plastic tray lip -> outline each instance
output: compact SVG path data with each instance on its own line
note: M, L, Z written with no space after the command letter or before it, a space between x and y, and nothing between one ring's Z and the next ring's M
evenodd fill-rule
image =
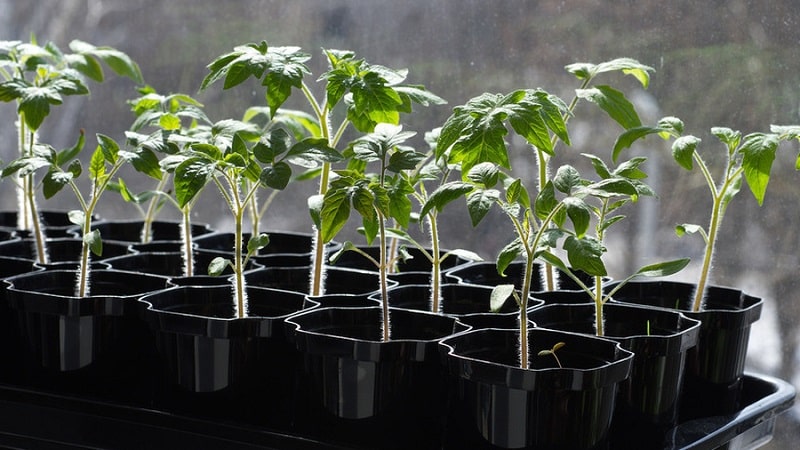
M672 442L665 445L665 450L690 450L713 449L725 444L755 428L765 423L774 422L779 415L792 407L796 396L796 388L786 381L771 376L745 371L745 383L762 383L772 388L772 392L747 405L739 411L731 415L710 417L694 420L679 424L667 435L672 437ZM768 427L771 433L772 427ZM714 432L708 433L708 429Z
M45 392L29 387L0 381L0 416L18 416L14 423L0 423L0 444L19 443L29 439L31 443L47 443L53 449L79 445L97 449L102 440L76 442L75 436L68 431L60 432L51 428L44 435L36 435L29 424L20 429L13 428L14 424L25 423L25 417L35 422L37 415L48 414L72 420L87 420L96 428L106 426L111 430L135 430L139 433L148 433L157 443L159 436L167 438L163 442L170 446L176 439L189 438L190 442L211 443L226 443L226 448L249 449L260 448L276 450L361 450L343 443L331 443L281 430L274 430L252 424L203 418L127 404L86 398L74 395ZM770 376L746 372L745 378L746 385L756 386L758 390L767 392L735 414L698 419L678 425L666 438L671 441L664 446L665 450L699 450L716 448L750 432L764 434L758 438L771 437L772 425L778 416L793 405L796 394L795 388L787 382Z

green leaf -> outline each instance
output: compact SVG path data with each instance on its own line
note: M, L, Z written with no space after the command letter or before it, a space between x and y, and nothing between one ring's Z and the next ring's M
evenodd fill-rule
M106 167L105 166L105 159L100 145L97 146L91 157L88 170L89 170L89 174L92 180L98 180L102 178L105 174Z
M310 59L310 55L300 51L299 47L285 46L287 47L271 47L268 52L270 70L266 75L262 84L267 88L266 97L267 103L270 107L271 116L275 116L276 112L290 96L292 88L300 88L304 75L310 73L304 62Z
M214 257L208 266L208 275L213 276L218 276L222 274L228 266L229 267L234 268L233 263L229 260L223 257Z
M459 181L454 181L443 184L433 191L423 205L420 211L420 216L427 216L434 208L440 213L446 205L455 200L464 196L473 190L473 185Z
M590 79L601 73L616 71L620 71L625 74L634 76L640 82L645 89L649 84L649 72L655 71L652 67L646 66L631 58L618 58L613 60L601 63L596 65L588 63L577 63L566 66L566 70L580 79Z
M115 73L121 76L126 76L138 84L143 84L144 82L139 66L127 55L120 51L110 47L96 47L83 41L75 40L70 43L70 48L74 51L85 56L87 62L92 59L91 57L99 58L105 62ZM94 80L99 82L103 80L101 71L98 78L97 67L92 72L92 76L82 71L81 68L76 68Z
M502 248L497 257L496 265L498 274L505 277L505 271L511 263L515 261L524 250L521 239L517 236L513 241Z
M467 173L466 178L474 183L482 185L487 188L491 188L495 186L499 180L500 172L498 168L495 164L487 162L478 164L471 168Z
M96 229L83 236L83 242L88 244L90 251L94 254L101 257L103 252L103 248L100 231Z
M61 96L55 89L44 87L37 87L31 86L23 90L20 97L18 107L19 112L24 115L26 125L32 130L38 130L45 118L49 115L50 109L50 105L58 105L62 104L62 100Z
M46 199L50 199L72 180L73 176L72 172L66 172L56 169L50 169L47 173L42 181L43 185L43 194Z
M321 228L321 211L323 207L323 201L325 196L318 194L317 195L313 195L308 198L307 204L312 221L315 227Z
M248 254L252 254L268 246L270 239L268 233L261 233L256 236L253 236L248 240L247 247Z
M688 136L682 136L675 140L672 146L673 157L680 166L687 170L692 170L693 166L693 158L698 147L701 141L699 138L690 135Z
M387 85L384 79L374 72L368 72L362 78L360 83L350 86L353 102L348 109L347 117L359 131L370 132L378 123L384 123L397 125L399 121L399 113L398 109L403 103L402 99L396 91Z
M552 180L549 180L536 197L534 207L534 211L537 217L541 220L545 220L550 213L556 208L559 203L555 196L555 189Z
M475 226L482 221L491 208L499 198L500 192L493 189L476 189L471 192L466 197L468 211L473 226Z
M605 250L603 244L590 236L585 236L579 239L573 236L569 236L565 239L563 247L567 252L569 262L572 267L578 270L581 270L592 276L606 276L607 272L601 257Z
M657 134L665 132L667 130L659 127L639 126L628 129L618 136L613 148L612 155L612 161L616 162L622 150L630 147L636 141L652 134Z
M253 148L253 153L257 160L263 163L270 164L274 162L279 156L287 152L291 145L291 140L289 135L284 128L278 128L271 131L268 136L258 142Z
M746 181L759 205L762 205L764 200L772 166L779 143L776 135L772 134L753 133L745 137L740 150L743 153L742 164Z
M603 110L625 130L632 128L641 126L641 122L632 103L629 102L623 93L609 86L602 85L587 89L580 89L576 90L576 94L579 98L583 98L596 104Z
M443 258L452 255L467 261L471 261L475 262L479 261L483 261L483 258L478 254L474 252L468 250L462 249L454 249L448 251Z
M676 226L675 231L677 235L681 237L688 233L691 234L696 233L700 233L705 234L704 230L701 226L694 224L690 224L680 224Z
M681 271L689 264L690 260L689 258L682 258L653 264L642 267L634 273L634 277L664 277L672 275Z
M303 167L310 168L316 167L318 162L325 162L334 163L342 161L344 158L338 151L328 145L327 140L323 138L306 138L293 145L286 155L287 160L292 163Z
M504 105L518 100L511 95L505 96L484 94L469 101L465 106L455 108L454 114L444 123L437 146L437 153L442 153L449 149L449 162L454 164L461 163L463 173L468 173L473 166L483 162L490 162L506 168L510 167L509 159L504 138L507 132L503 122L510 112ZM526 94L522 91L516 93L519 98Z
M596 156L591 154L582 153L582 155L590 159L591 162L596 174L602 179L611 178L611 171L608 167L603 160Z
M726 127L711 127L711 133L732 150L739 146L739 144L741 141L741 133Z
M104 158L108 163L113 165L117 163L120 148L117 142L111 138L105 135L101 134L97 134L98 146L101 151Z
M322 239L324 243L330 242L344 226L349 218L350 214L350 198L347 188L337 188L332 186L325 195L322 203L322 207L320 211L320 226Z
M147 175L155 179L160 180L162 179L162 172L159 159L151 149L141 148L133 154L133 155L129 160L137 172Z
M575 197L566 197L563 201L568 216L573 224L573 226L575 233L578 238L582 238L588 229L591 215L591 212L587 204L583 201Z
M163 129L172 131L176 130L180 130L181 126L181 121L179 117L173 114L165 113L160 116L159 121L159 126Z
M74 159L82 150L85 144L85 136L83 130L81 130L78 138L75 144L71 147L58 152L56 160L56 165L61 166Z
M80 210L70 210L67 215L69 222L76 225L83 225L85 220L85 213Z
M553 179L553 186L561 192L569 195L575 190L582 186L582 179L579 172L573 167L569 165L562 165L557 171Z
M493 312L497 312L501 309L508 299L508 298L513 296L516 287L512 284L502 284L494 287L491 293L490 298L490 310Z
M175 188L175 194L178 205L182 208L192 201L206 185L211 179L216 168L215 164L198 157L189 157L175 168L174 184Z
M386 167L387 170L393 172L398 173L404 170L411 170L416 168L417 164L425 158L424 154L411 150L407 150L398 148L397 150L390 155L389 163Z
M722 213L724 213L727 207L730 202L741 189L742 183L743 178L741 172L734 177L726 190L722 193L723 195L721 202Z
M292 171L291 167L286 162L278 162L273 165L264 168L260 175L260 181L263 185L277 190L281 190L285 189L291 179Z

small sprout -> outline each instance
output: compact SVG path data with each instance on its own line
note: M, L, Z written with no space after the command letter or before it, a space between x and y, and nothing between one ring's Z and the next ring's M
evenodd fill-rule
M649 318L646 322L646 334L647 336L651 336L651 324Z
M556 342L551 349L538 352L538 356L543 356L552 355L556 362L559 368L563 368L559 358L558 357L556 352L567 344L563 342ZM648 325L649 327L649 322Z

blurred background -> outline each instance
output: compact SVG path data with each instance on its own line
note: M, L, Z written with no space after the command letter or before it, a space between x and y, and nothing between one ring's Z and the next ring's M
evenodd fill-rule
M522 1L440 0L291 0L170 0L0 0L0 39L52 41L65 50L72 39L114 47L129 54L140 65L146 82L162 93L186 93L202 101L211 119L240 118L248 107L265 104L261 88L254 83L223 92L220 84L198 93L208 63L237 45L265 40L272 45L297 45L314 56L309 63L314 81L327 67L321 48L350 49L371 63L409 70L408 82L423 84L450 104L419 109L405 118L405 129L419 132L415 144L424 152L423 133L442 125L454 107L484 92L505 93L515 89L539 87L570 101L579 82L563 69L570 62L598 62L628 56L655 68L649 89L644 90L630 77L614 74L597 82L621 88L636 105L645 125L672 114L686 122L686 132L702 138L704 155L718 168L726 150L708 133L712 126L726 126L746 133L769 130L770 124L800 124L800 10L794 0L682 0L654 3L625 0ZM760 209L748 191L737 196L727 214L715 260L714 284L734 285L766 300L751 342L749 369L799 383L796 348L800 318L798 263L800 215L795 211L800 195L794 161L800 146L797 142L780 148L766 200ZM649 158L645 168L659 197L641 200L608 238L611 250L606 257L612 276L623 277L645 263L685 256L700 260L702 244L698 236L677 237L673 230L678 223L707 224L708 191L702 176L677 168L666 145L652 138L632 150ZM138 95L130 80L110 76L104 84L90 84L91 96L67 98L62 106L56 107L41 128L40 139L60 149L72 144L83 127L93 149L95 132L121 140L135 118L126 101ZM445 248L470 248L490 260L511 239L512 231L498 213L473 230L460 203L441 217ZM573 142L552 164L585 164L578 155L586 150L610 157L614 140L622 130L589 104L581 103L569 128ZM305 200L317 190L314 182L295 184L281 194L263 221L265 230L311 231ZM227 209L214 191L204 192L195 219L223 230L230 226ZM17 154L13 104L0 104L0 159L9 162ZM775 439L766 448L791 449L800 437L800 414L794 410L779 419ZM104 218L136 218L138 213L109 192L97 211ZM511 139L513 156L522 176L536 168L529 147ZM12 182L0 182L0 208L15 208ZM72 209L68 194L43 204L45 209ZM149 182L132 174L125 179L139 190L147 188ZM694 265L674 278L694 281ZM340 237L362 243L362 238L351 232ZM322 83L311 83L317 97L322 98ZM178 218L167 206L160 218Z

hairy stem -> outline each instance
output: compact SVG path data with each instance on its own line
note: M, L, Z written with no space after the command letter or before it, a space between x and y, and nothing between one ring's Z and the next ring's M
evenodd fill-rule
M439 244L438 225L434 213L430 213L427 217L428 222L432 248L431 261L431 289L430 293L431 297L431 311L435 313L440 313L442 308L441 304L442 300L441 275L441 260Z

